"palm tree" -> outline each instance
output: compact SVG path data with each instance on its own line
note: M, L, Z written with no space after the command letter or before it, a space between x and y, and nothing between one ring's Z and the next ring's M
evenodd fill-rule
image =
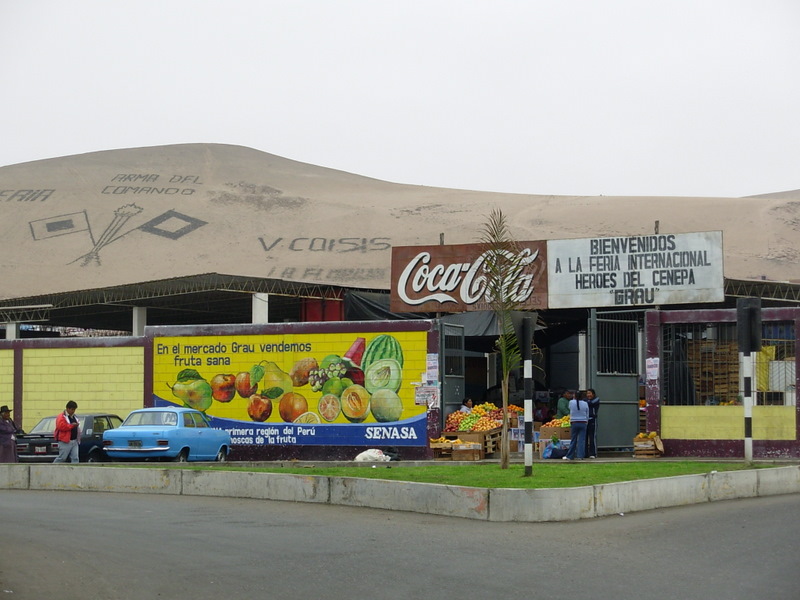
M484 266L486 281L486 299L500 326L500 335L494 344L500 356L502 407L503 418L501 438L501 468L506 469L509 463L508 415L508 391L510 374L521 366L520 346L512 320L512 313L519 308L521 303L517 291L518 277L532 260L528 253L522 250L510 233L506 217L500 209L494 209L489 216L482 233L481 240L485 259Z

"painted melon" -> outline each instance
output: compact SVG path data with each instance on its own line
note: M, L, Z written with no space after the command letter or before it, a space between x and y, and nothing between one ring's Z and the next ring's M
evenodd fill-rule
M394 336L382 333L369 342L362 358L361 364L361 368L365 373L370 365L378 360L387 359L393 359L403 368L403 351L399 342Z

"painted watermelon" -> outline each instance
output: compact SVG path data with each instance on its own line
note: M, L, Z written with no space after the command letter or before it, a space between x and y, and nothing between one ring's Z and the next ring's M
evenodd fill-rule
M369 342L363 355L361 362L361 368L365 373L371 364L378 360L387 359L392 359L397 361L402 369L403 363L403 353L402 348L399 342L394 336L382 333Z

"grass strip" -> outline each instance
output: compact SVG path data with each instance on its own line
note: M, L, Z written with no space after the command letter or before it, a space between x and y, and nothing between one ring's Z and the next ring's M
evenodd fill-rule
M245 471L339 477L351 477L453 485L466 487L532 489L578 487L609 483L707 473L714 471L733 471L784 466L776 464L751 464L743 462L720 462L692 461L603 463L554 461L555 464L535 464L532 477L524 477L524 465L511 464L508 469L501 469L497 464L453 465L432 464L428 466L403 467L398 463L384 463L373 468L368 466L350 467L329 467L318 465L284 467L280 465L258 466L237 466L234 462L215 465L167 464L151 465L157 468L174 468L215 471Z

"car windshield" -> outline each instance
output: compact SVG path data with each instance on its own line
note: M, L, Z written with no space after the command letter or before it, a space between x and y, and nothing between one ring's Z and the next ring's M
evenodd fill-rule
M55 429L55 416L50 417L45 417L40 421L31 429L29 433L34 434L50 434L52 435Z
M141 412L133 412L127 417L123 424L125 426L147 426L160 425L175 426L177 423L177 416L175 412L167 411L145 411Z
M29 434L48 435L53 435L55 428L55 423L56 417L52 416L50 417L45 417L30 430ZM79 415L76 415L79 421L79 425L82 432L86 430L86 425L87 417Z

